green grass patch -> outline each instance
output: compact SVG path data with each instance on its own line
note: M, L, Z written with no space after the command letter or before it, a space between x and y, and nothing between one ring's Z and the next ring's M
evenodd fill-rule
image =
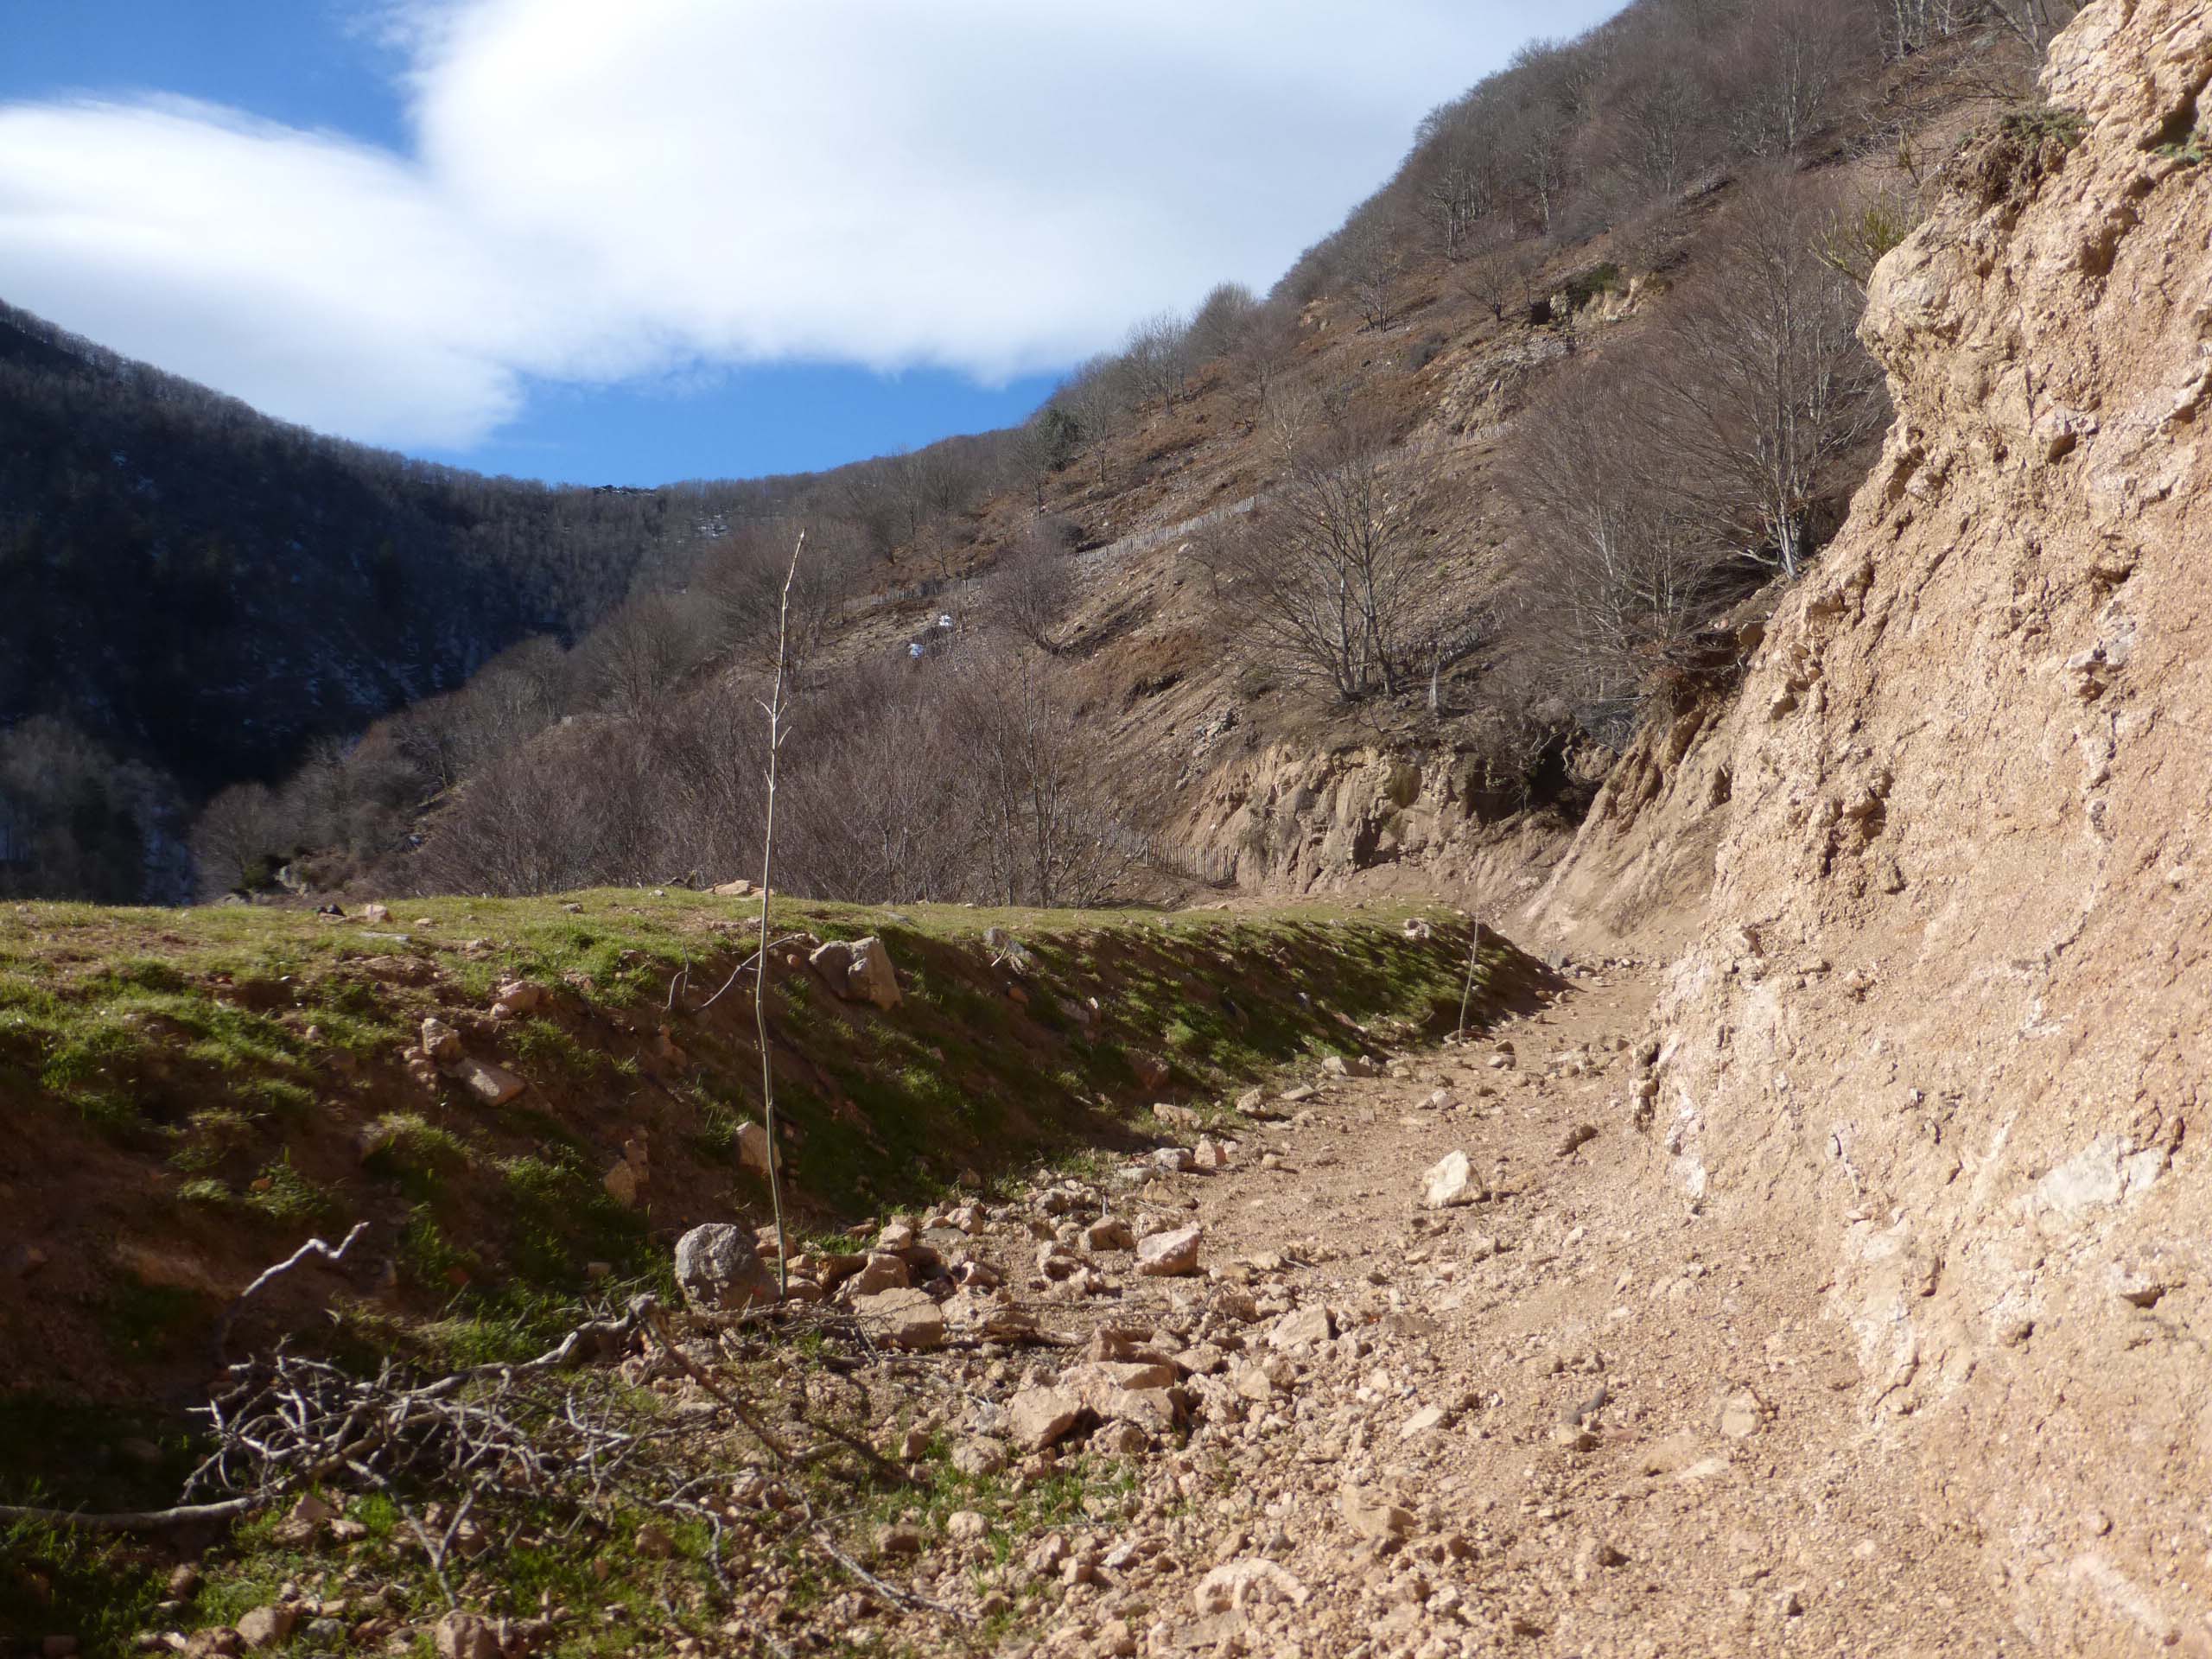
M364 1139L370 1149L363 1158L363 1169L373 1177L394 1183L412 1202L428 1204L444 1191L451 1177L468 1166L472 1156L467 1145L454 1131L431 1124L417 1113L397 1113L383 1115L370 1128Z
M327 1222L340 1214L340 1207L332 1192L309 1179L292 1164L289 1153L267 1165L245 1193L242 1202L249 1209L270 1220L288 1225L313 1225Z

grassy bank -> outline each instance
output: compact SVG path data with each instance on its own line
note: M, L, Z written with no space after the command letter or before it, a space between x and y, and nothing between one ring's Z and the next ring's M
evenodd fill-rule
M413 900L378 922L234 906L176 912L16 906L0 917L0 1102L16 1127L0 1162L25 1290L0 1310L1 1389L60 1389L124 1400L200 1371L212 1320L252 1274L311 1236L369 1222L363 1253L384 1271L356 1277L340 1327L380 1348L428 1341L468 1359L520 1350L559 1320L593 1270L650 1277L676 1233L703 1219L757 1217L766 1193L736 1154L737 1129L759 1116L760 1065L743 959L755 924L741 900L620 889L530 900ZM1408 938L1408 908L1149 913L860 907L778 902L772 918L771 1042L801 1224L819 1230L1008 1175L1072 1149L1133 1145L1158 1127L1145 1109L1161 1099L1208 1106L1301 1058L1395 1040L1456 1017L1467 959L1465 919L1438 912L1426 938ZM905 996L892 1012L842 1001L804 962L810 942L874 933L887 941ZM405 1060L428 1016L453 1025L470 1053L524 1080L521 1095L495 1106ZM603 1178L632 1145L646 1152L651 1176L635 1205L610 1196ZM1495 943L1479 969L1486 998L1523 981L1526 959ZM519 980L542 988L544 1001L524 1017L496 1020L486 1011L498 987Z
M0 1309L0 1501L103 1506L168 1501L189 1446L179 1408L204 1397L216 1321L242 1285L309 1237L369 1224L346 1272L309 1274L257 1303L233 1350L289 1337L360 1364L394 1353L429 1368L521 1356L572 1323L583 1297L665 1284L672 1238L702 1219L764 1219L766 1191L737 1155L739 1127L759 1117L760 1067L746 959L758 915L742 901L691 893L600 891L531 900L413 900L376 920L235 907L169 912L18 906L0 915L0 1101L17 1131L0 1151L0 1187L18 1291ZM779 901L771 918L770 1038L800 1230L817 1237L958 1191L1011 1187L1054 1161L1147 1144L1166 1127L1149 1109L1168 1101L1225 1118L1235 1093L1317 1057L1392 1046L1456 1020L1468 969L1469 924L1455 914L1387 906L1175 913L880 909ZM18 1529L0 1605L16 1622L118 1634L152 1616L160 1554ZM804 960L815 942L872 934L887 942L904 997L892 1011L842 1001ZM524 1079L522 1093L493 1105L408 1054L433 1015L454 1028L469 1054ZM223 1617L304 1567L251 1527L234 1540L207 1618ZM1477 962L1477 1017L1534 985L1534 963L1492 938ZM543 1000L518 1018L492 1014L500 986L534 985ZM624 1203L605 1177L642 1148L642 1190ZM373 1504L367 1551L404 1552Z

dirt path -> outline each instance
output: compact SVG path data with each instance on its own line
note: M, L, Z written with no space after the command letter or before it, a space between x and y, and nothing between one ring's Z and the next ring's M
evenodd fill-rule
M1631 969L1459 1049L1408 1054L1375 1078L1326 1078L1291 1118L1244 1135L1221 1170L1148 1179L1135 1195L1142 1228L1200 1221L1208 1278L1130 1279L1122 1299L1079 1306L1112 1332L1092 1349L1179 1353L1199 1422L1186 1447L1147 1459L1141 1499L1124 1533L1046 1539L1019 1569L1069 1585L1042 1650L1089 1654L1222 1651L1282 1656L2002 1653L2006 1627L1964 1544L1920 1527L1852 1406L1858 1373L1849 1331L1822 1317L1816 1274L1796 1268L1784 1224L1768 1240L1719 1239L1658 1171L1654 1135L1635 1128L1636 1042L1650 993ZM1454 1149L1465 1151L1487 1200L1439 1211L1421 1208L1423 1173ZM1025 1382L1050 1382L1054 1367L1032 1365Z

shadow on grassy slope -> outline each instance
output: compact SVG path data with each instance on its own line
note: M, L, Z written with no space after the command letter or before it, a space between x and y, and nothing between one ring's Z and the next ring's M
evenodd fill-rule
M603 891L531 900L416 899L386 924L231 906L181 912L18 906L0 918L0 1103L17 1130L0 1150L22 1295L0 1299L0 1389L81 1389L124 1401L206 1376L212 1323L239 1286L311 1235L371 1224L351 1274L305 1275L268 1305L262 1335L307 1323L369 1350L435 1344L454 1358L522 1351L564 1319L591 1274L659 1282L674 1236L700 1220L763 1217L766 1192L736 1157L736 1130L760 1114L749 975L710 1001L746 953L753 924L741 905L702 894ZM1308 1058L1402 1041L1457 1018L1470 925L1432 912L1427 938L1408 937L1408 908L1293 908L1256 914L887 909L778 902L769 1006L799 1223L818 1236L881 1210L1015 1176L1043 1157L1141 1144L1154 1100L1211 1102ZM804 962L809 941L875 932L887 940L906 998L889 1014L840 1001ZM410 1076L402 1057L433 1014L459 1029L470 1052L523 1076L528 1090L504 1107ZM1536 989L1541 969L1493 935L1479 961L1478 1015ZM602 1178L633 1141L650 1153L645 1202L630 1208L609 1195ZM497 1021L486 1011L498 985L518 978L545 988L546 1002L528 1019Z

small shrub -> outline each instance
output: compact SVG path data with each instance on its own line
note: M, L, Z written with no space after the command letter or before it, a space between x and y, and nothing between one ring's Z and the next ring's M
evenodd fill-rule
M563 1027L550 1019L534 1018L518 1023L511 1031L507 1039L515 1055L526 1065L540 1070L551 1069L577 1079L589 1078L611 1062L607 1056L587 1048Z
M251 1145L254 1131L250 1117L232 1107L205 1109L193 1114L180 1134L181 1143L169 1158L172 1166L187 1174L205 1175Z
M162 1596L160 1576L118 1541L72 1529L21 1522L0 1527L0 1555L12 1569L0 1579L0 1627L17 1631L63 1630L76 1635L85 1653L125 1653L141 1631L157 1624L156 1605Z
M105 1297L102 1321L108 1339L120 1353L137 1359L159 1359L174 1351L188 1333L199 1327L209 1305L207 1298L179 1287L127 1281L112 1288Z
M2059 170L2067 154L2080 143L2087 130L2082 117L2073 111L2045 105L2014 111L1967 136L1947 172L1950 181L1985 207L2024 199L2043 178Z
M1620 272L1617 264L1605 263L1577 273L1569 278L1565 285L1573 308L1579 309L1601 293L1611 291L1619 285Z
M2176 160L2192 166L2203 163L2208 158L2205 137L2201 122L2192 119L2187 129L2154 148L2153 153L2163 158Z
M1874 267L1912 231L1916 220L1909 200L1894 194L1875 195L1847 210L1831 213L1815 241L1815 251L1823 263L1848 278L1862 293L1868 284Z
M448 1242L426 1206L418 1205L403 1227L397 1253L397 1267L402 1281L411 1287L426 1291L452 1288L456 1274L467 1275L476 1268L477 1259L473 1254L456 1248Z
M2079 145L2086 133L2086 122L2077 111L2053 105L2044 105L2012 111L1999 118L1999 129L2024 143L2049 140L2069 150Z
M578 1279L582 1258L601 1259L620 1266L637 1267L644 1262L645 1232L641 1218L617 1202L582 1166L573 1151L558 1160L528 1155L509 1159L499 1166L507 1205L512 1259L520 1278L535 1285L571 1287Z
M316 1096L307 1085L285 1078L266 1077L255 1078L242 1086L238 1092L273 1115L301 1118L312 1112L316 1103Z

